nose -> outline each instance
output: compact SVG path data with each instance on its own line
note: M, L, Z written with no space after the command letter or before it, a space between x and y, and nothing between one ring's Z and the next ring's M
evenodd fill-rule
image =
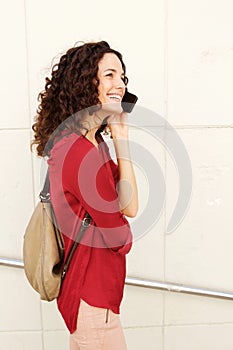
M121 77L120 77L116 79L115 83L115 87L119 89L123 89L123 91L126 87L125 83L124 82Z

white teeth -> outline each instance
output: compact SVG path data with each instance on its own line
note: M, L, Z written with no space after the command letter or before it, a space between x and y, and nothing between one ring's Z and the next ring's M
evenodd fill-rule
M121 100L120 96L112 94L113 95L107 95L112 99L117 100L119 102Z

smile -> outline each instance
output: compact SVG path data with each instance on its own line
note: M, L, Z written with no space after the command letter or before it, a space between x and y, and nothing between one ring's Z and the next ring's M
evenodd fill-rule
M120 102L121 100L121 96L116 94L108 94L107 96L111 99L117 101L115 102Z

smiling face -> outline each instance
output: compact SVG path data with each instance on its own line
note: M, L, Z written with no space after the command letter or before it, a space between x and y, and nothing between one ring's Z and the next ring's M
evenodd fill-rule
M125 93L125 89L126 87L124 83L124 73L121 62L117 56L113 53L106 53L100 61L98 67L98 74L99 84L98 89L99 95L98 97L103 106L103 108L107 107L108 109L113 110L118 112L122 112L121 101Z

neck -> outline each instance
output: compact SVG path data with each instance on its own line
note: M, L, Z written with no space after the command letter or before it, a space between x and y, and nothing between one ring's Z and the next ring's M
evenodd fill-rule
M104 119L108 116L109 116L109 111L107 114L106 111L100 110L91 115L88 112L87 114L84 118L82 123L85 130L83 134L93 143L96 144L96 140L95 136L97 131L101 126L103 122Z
M95 136L96 132L98 129L98 128L93 129L93 127L91 130L87 130L84 134L87 139L88 137L88 141L89 139L92 143L96 144L97 143L96 140Z

